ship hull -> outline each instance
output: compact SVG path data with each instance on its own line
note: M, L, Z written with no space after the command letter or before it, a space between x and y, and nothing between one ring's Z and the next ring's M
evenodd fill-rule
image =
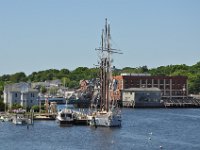
M101 114L94 116L91 120L90 125L94 126L98 126L111 127L120 127L121 125L121 115L110 115L109 113L107 114L102 114L101 116Z

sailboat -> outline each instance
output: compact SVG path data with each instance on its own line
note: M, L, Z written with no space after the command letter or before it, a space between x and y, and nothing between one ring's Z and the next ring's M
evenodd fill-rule
M121 112L117 105L117 101L114 98L116 87L116 81L112 76L111 54L116 53L120 53L119 50L113 49L112 50L110 42L111 38L110 30L110 26L107 22L107 18L105 21L105 28L102 32L101 41L101 45L98 49L94 49L100 52L98 66L99 66L100 74L100 86L99 90L100 98L100 110L94 112L90 124L95 126L99 126L112 127L121 126Z

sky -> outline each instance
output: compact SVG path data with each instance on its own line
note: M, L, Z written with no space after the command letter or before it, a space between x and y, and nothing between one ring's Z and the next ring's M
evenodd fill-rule
M36 72L49 69L61 69L66 68L70 70L74 70L78 67L85 67L92 68L97 62L98 57L95 48L100 47L100 36L105 23L107 17L111 27L112 47L123 51L122 55L115 54L112 56L114 60L113 64L116 68L131 67L138 67L146 65L149 69L161 66L180 64L193 65L200 60L200 0L5 0L0 0L0 75L7 74L13 74L17 72L24 72L28 75L35 71Z

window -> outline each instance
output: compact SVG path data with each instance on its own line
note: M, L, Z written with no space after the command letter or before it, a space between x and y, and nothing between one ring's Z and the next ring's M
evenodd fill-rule
M160 81L160 84L164 84L164 80L162 78Z
M16 98L18 96L16 92L15 95Z
M31 93L31 97L34 97L34 93Z
M166 84L169 84L170 82L167 78L165 81Z
M156 79L154 79L154 84L158 84L158 80Z

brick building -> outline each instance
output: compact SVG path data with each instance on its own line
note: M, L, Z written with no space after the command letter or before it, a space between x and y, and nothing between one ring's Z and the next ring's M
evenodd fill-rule
M152 76L149 74L129 74L125 73L118 76L113 77L118 80L118 89L121 90L131 88L158 88L162 91L161 92L162 99L174 99L172 98L181 99L187 97L188 95L187 77L185 76Z

